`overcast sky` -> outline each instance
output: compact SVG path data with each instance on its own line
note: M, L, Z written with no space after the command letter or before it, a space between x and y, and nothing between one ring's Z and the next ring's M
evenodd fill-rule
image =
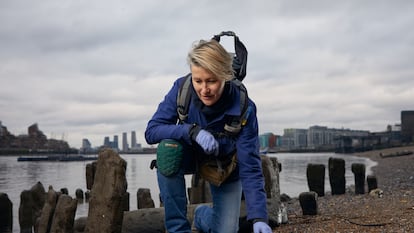
M136 130L138 142L147 147L143 135L148 121L175 79L189 72L186 56L193 42L200 39L210 39L213 35L225 30L234 30L249 50L247 77L244 81L251 97L257 104L260 133L271 132L282 135L285 128L308 128L313 125L374 131L384 131L387 125L400 123L400 111L414 109L414 1L393 0L303 1L294 0L244 1L191 1L187 0L169 1L127 1L79 0L67 1L45 0L39 1L1 0L0 5L0 121L14 135L27 134L27 127L35 122L48 138L64 139L73 147L80 147L83 138L88 138L94 147L102 145L105 136L121 135ZM232 49L232 43L223 41L226 48Z

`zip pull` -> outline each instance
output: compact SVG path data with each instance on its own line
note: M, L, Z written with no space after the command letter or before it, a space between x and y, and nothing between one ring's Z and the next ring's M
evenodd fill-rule
M245 114L243 116L241 124L243 126L245 126L247 122L247 118L248 119L251 112L251 106L247 106L249 107L247 108Z
M219 173L224 173L224 168L223 170L221 161L216 159L218 169L217 167L217 169Z

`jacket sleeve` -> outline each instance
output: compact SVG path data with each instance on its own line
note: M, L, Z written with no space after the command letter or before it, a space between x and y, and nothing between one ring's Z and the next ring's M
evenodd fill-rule
M256 114L256 105L251 101L249 101L249 106L253 109L248 119L247 123L242 130L237 141L237 152L239 167L239 176L241 180L246 202L247 212L247 220L258 219L267 219L266 201L267 199L264 187L264 179L262 171L261 159L259 153L259 149L258 124Z
M162 102L158 106L157 110L149 121L145 133L145 138L148 144L155 144L159 142L164 139L168 139L183 140L190 144L191 144L191 140L189 135L189 131L191 126L190 124L177 124L178 117L177 108L177 96L180 85L180 83L185 79L181 78L174 82L173 86L167 94Z

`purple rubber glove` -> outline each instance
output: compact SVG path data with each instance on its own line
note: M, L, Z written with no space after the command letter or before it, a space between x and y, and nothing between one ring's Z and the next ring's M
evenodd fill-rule
M212 134L205 130L201 129L198 133L195 139L195 140L202 148L206 154L213 154L216 156L218 155L219 151L219 144Z
M272 231L270 227L264 222L257 222L253 224L253 229L254 233L272 233Z

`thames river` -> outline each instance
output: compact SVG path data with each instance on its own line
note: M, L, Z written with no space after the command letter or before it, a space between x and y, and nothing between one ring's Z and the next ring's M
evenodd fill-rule
M18 210L20 202L20 193L24 190L28 190L38 182L42 183L46 191L50 185L57 191L63 188L67 188L71 197L75 198L75 189L82 189L85 193L86 189L85 168L87 163L92 161L63 162L17 162L17 156L0 156L0 192L5 193L8 195L13 204L13 232L16 233L20 232L18 217ZM282 171L280 174L280 187L281 193L285 193L292 197L296 197L302 192L308 191L306 176L306 172L307 164L311 163L318 164L324 164L327 170L328 161L329 157L336 157L345 159L346 171L346 186L354 185L354 177L351 171L351 167L352 163L364 163L367 167L367 175L371 174L371 168L376 165L374 161L364 158L348 155L329 153L278 153L276 154L267 154L271 157L277 157L282 166ZM121 156L127 163L127 167L126 176L128 184L128 191L130 194L130 210L136 210L137 206L136 193L139 188L149 188L156 207L159 207L159 190L157 185L156 172L149 168L150 162L155 158L155 154L122 154ZM78 205L76 217L86 216L88 211L88 207L87 203L81 203ZM328 172L326 169L325 176L325 191L330 191ZM191 176L186 177L188 187L190 184Z

